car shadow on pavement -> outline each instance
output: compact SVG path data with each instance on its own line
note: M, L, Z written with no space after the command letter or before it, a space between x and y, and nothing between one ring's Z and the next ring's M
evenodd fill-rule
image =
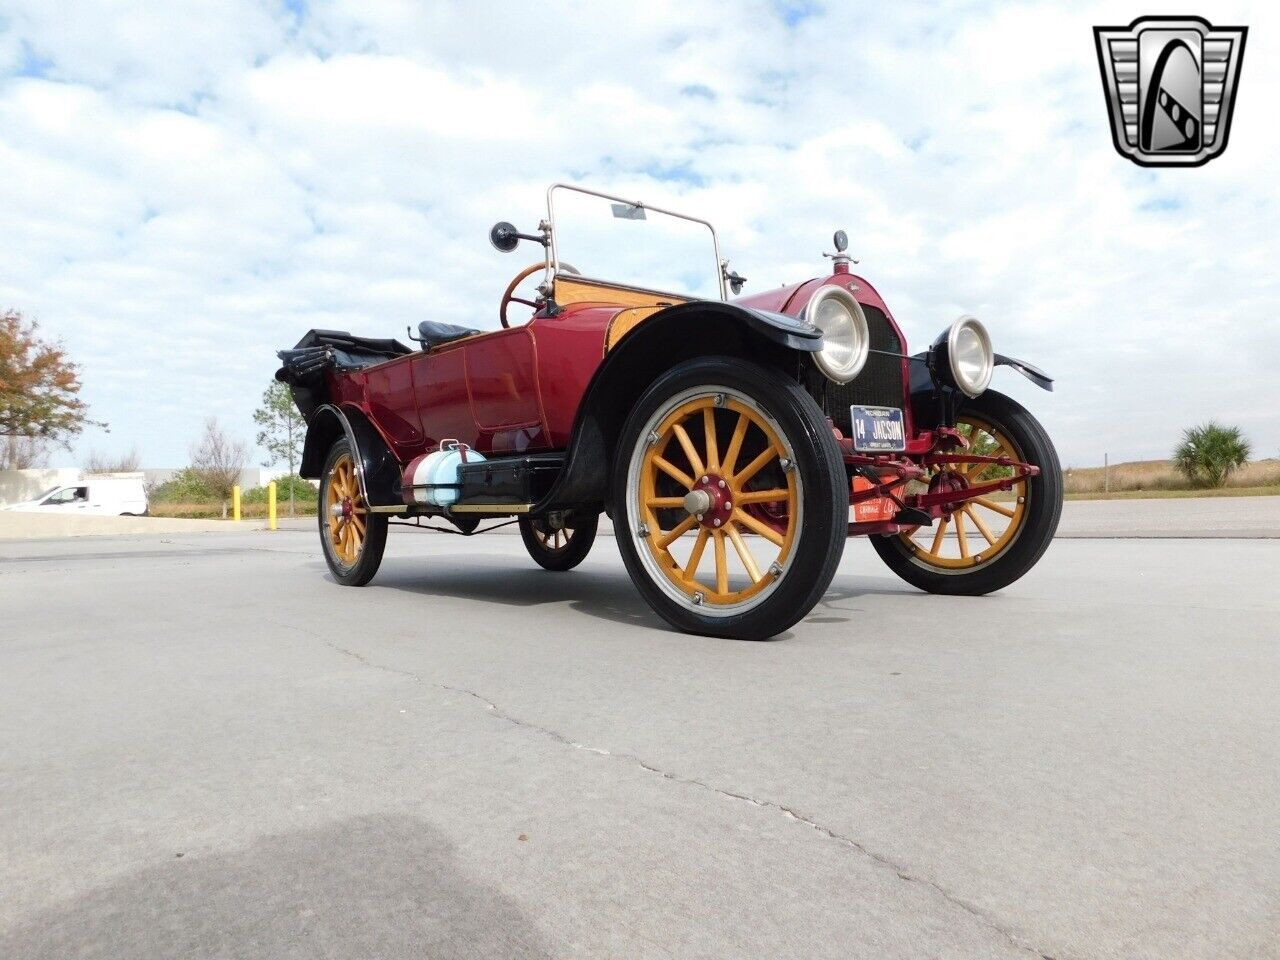
M428 563L401 559L387 560L369 587L394 589L425 595L442 595L474 601L524 607L552 604L568 604L571 609L606 621L632 626L666 629L666 624L644 602L624 571L597 571L580 567L569 572L552 572L537 568L516 568L507 563L486 562L482 557L458 555L434 558Z
M865 613L851 603L868 596L889 596L910 598L912 594L919 596L925 595L905 585L895 589L868 585L872 583L882 583L884 580L870 581L864 578L845 577L837 576L822 597L802 622L809 624L833 624L848 623Z
M509 897L463 874L447 839L424 821L408 816L365 816L321 827L265 837L238 851L227 853L166 852L168 860L116 879L0 933L0 957L93 960L172 960L179 957L342 958L537 958L553 956L538 930Z
M582 567L563 573L512 567L508 562L469 555L435 557L427 563L401 558L386 561L370 587L400 590L425 596L440 595L481 602L527 607L549 604L567 604L572 610L613 623L666 630L672 630L643 600L624 570L596 571ZM907 587L883 589L883 580L837 576L823 597L802 623L835 624L848 622L858 614L844 602L872 595L904 596L917 592ZM793 635L790 630L772 639L787 639Z

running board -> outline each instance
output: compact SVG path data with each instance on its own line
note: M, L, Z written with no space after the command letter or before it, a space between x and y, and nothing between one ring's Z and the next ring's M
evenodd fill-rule
M516 515L529 513L534 504L529 503L519 504L503 503L459 503L447 507L447 512L451 514L470 513L481 513L493 515Z

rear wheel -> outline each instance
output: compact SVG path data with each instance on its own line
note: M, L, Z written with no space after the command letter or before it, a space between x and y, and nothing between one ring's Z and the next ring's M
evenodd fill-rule
M1039 423L1025 408L1003 394L990 391L967 403L957 419L957 428L969 439L971 453L987 456L1003 456L1040 467L1040 475L1014 483L1011 490L969 500L930 527L917 527L900 534L871 537L875 550L894 572L919 589L938 594L981 595L1007 587L1032 568L1047 548L1057 528L1064 493L1061 470L1054 446ZM1011 475L1011 469L980 463L952 465L934 471L926 480L929 490L961 490Z
M772 371L735 358L704 358L680 364L656 381L638 401L621 433L614 485L614 519L620 551L633 581L654 610L675 627L689 632L762 640L787 629L807 614L829 585L840 558L846 534L847 496L840 452L819 408L797 384Z
M371 512L361 493L353 451L345 437L331 447L322 473L318 520L320 537L329 569L339 583L350 586L364 586L376 575L384 551L387 532L387 516Z
M599 514L571 515L557 526L548 518L519 517L519 528L526 548L534 561L547 570L562 572L574 568L584 560L594 543L599 521Z

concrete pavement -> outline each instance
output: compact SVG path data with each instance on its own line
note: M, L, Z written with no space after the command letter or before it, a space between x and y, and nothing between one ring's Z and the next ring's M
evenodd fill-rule
M1280 538L1280 495L1253 497L1211 497L1066 501L1058 533L1059 537L1098 538Z
M210 533L236 529L223 521L194 519L132 516L94 516L11 511L0 511L0 552L6 541L56 539L79 537ZM243 529L265 528L265 521L247 521Z
M1259 497L1128 499L1105 501L1066 501L1057 536L1068 538L1280 538L1280 495ZM60 516L0 512L0 552L6 540L54 539L72 536L107 536L209 532L232 532L266 528L266 521L258 517L237 526L225 521L158 518ZM314 517L290 519L282 515L278 523L283 530L311 530L315 525ZM600 533L612 536L612 526L606 517L601 518ZM514 525L495 532L516 533Z
M1280 600L1274 588L1280 543L1262 540L1059 540L1032 574L997 597L925 597L890 576L864 542L852 542L826 600L784 639L755 644L683 636L664 629L633 592L609 537L576 572L556 576L532 566L515 537L459 539L393 529L387 562L370 588L346 590L328 580L311 531L5 544L0 554L0 720L6 733L0 753L0 957L847 957L1259 958L1276 956L1280 916Z

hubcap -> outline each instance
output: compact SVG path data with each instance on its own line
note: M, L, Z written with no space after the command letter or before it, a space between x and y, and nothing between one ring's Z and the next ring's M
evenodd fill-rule
M686 494L683 501L683 507L689 515L700 517L712 508L713 500L709 493L700 489L695 489Z

